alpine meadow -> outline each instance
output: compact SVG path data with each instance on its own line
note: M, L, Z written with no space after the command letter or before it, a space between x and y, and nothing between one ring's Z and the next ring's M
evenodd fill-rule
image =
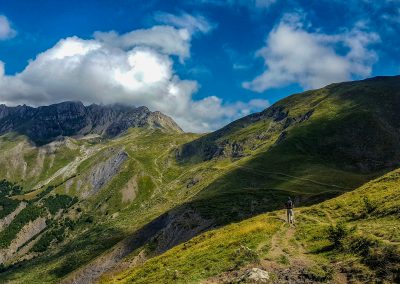
M80 283L166 283L270 283L400 283L400 88L398 40L400 3L396 1L294 1L266 0L248 1L102 1L0 1L0 283Z

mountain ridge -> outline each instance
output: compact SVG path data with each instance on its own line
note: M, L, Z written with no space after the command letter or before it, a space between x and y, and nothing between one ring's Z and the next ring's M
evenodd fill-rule
M152 113L146 106L138 107L119 105L102 105L92 104L86 107L82 102L76 101L68 101L46 106L32 107L24 105L13 107L9 107L5 105L0 105L0 135L13 131L27 136L38 145L45 144L63 136L81 136L89 134L97 134L104 137L109 138L115 137L127 131L131 127L155 129L168 132L179 133L183 130L169 117L157 111Z
M291 95L277 102L263 111L246 116L237 120L214 132L205 135L196 140L184 145L178 155L183 162L191 160L199 162L223 156L238 157L246 155L246 149L259 147L263 144L263 140L267 139L271 132L279 133L275 140L275 144L281 143L285 140L292 139L299 151L308 146L299 144L308 143L318 147L317 151L329 151L341 153L354 162L354 167L367 171L371 168L393 166L400 160L400 153L396 146L400 141L400 116L398 110L400 106L400 76L381 76L362 80L331 84L325 87ZM300 129L317 127L313 134L325 132L327 137L335 133L342 141L337 140L342 146L338 148L330 141L323 141L325 136L317 137L312 141L301 133ZM387 148L375 151L375 155L364 155L356 142L368 149L377 144L382 145L387 144ZM288 136L290 128L297 128L297 137ZM368 138L372 136L386 140L379 143ZM340 131L348 131L348 137L341 137ZM373 160L377 161L382 160L386 162L381 165L375 165ZM354 131L358 132L359 137L354 135ZM340 125L346 126L339 130ZM370 133L376 130L380 133ZM342 143L347 138L346 145ZM328 143L332 147L327 149ZM368 164L362 161L369 160ZM354 125L360 126L354 129ZM265 126L269 123L269 127Z

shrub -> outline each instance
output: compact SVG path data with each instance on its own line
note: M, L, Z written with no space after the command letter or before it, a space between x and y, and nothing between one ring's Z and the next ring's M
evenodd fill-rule
M22 187L21 187L18 185L3 179L4 180L0 180L0 197L4 197L9 196L20 194L22 191Z
M3 218L11 213L17 208L20 201L11 199L6 197L0 197L0 219Z
M351 234L354 230L354 227L353 229L349 229L343 222L340 222L336 225L331 225L328 229L328 240L330 240L335 248L343 248L345 238Z
M38 241L32 248L31 251L36 252L42 252L46 250L50 245L53 241L54 241L58 242L62 240L64 235L64 227L58 227L49 230L45 233L43 235Z
M354 253L361 256L366 257L369 253L371 249L371 248L375 247L379 244L378 240L370 236L365 236L357 235L350 238L349 237L348 246L349 250Z
M371 201L370 200L369 198L365 196L363 199L364 207L365 212L368 214L372 213L377 207L377 205Z
M332 279L333 274L333 270L331 267L325 266L313 265L306 269L305 274L305 276L309 279L313 281L320 282L325 282Z
M7 229L0 232L0 248L4 248L8 247L8 246L18 233L24 225L28 223L30 221L32 221L41 216L45 213L44 212L43 208L31 205L29 205L20 212L7 228Z
M67 195L61 195L57 194L54 196L50 196L45 199L44 204L45 207L48 208L49 212L54 215L54 214L58 212L58 210L67 208L71 206L75 203L77 202L77 197L73 198Z
M389 280L398 279L400 274L400 254L399 250L395 247L391 245L379 245L381 246L376 246L372 248L368 251L368 254L364 257L363 262L364 263L371 268L377 271L376 274L381 279Z

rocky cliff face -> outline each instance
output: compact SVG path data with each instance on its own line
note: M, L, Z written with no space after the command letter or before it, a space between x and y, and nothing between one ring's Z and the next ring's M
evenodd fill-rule
M146 107L136 107L117 105L111 105L107 106L97 105L84 106L81 102L64 102L62 103L35 108L27 106L8 107L4 105L0 105L0 135L10 132L16 132L26 135L34 142L38 144L44 144L63 136L68 136L92 134L98 134L105 137L114 137L124 133L129 127L136 127L158 129L168 132L182 132L179 126L169 117L159 112L152 112Z

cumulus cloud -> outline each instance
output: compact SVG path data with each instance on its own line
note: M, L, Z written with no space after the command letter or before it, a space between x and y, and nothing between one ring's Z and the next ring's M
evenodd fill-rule
M12 38L16 35L16 31L12 28L10 23L7 17L3 15L0 15L0 40L4 40Z
M264 59L266 70L252 81L243 83L244 87L253 91L262 92L268 89L285 86L294 83L298 83L305 88L316 88L334 82L344 81L356 77L364 77L371 74L373 64L377 59L377 54L367 48L380 40L377 34L366 31L363 23L358 23L353 29L345 31L339 34L330 35L317 32L309 32L303 23L303 19L297 14L288 14L282 20L269 34L266 41L266 46L259 50L256 55Z
M169 26L157 26L146 30L137 30L126 34L120 35L114 32L106 33L95 33L94 39L82 39L78 37L69 37L61 40L54 46L38 55L35 59L31 60L23 71L14 75L7 75L4 71L4 63L0 61L0 103L11 105L21 104L42 105L68 100L80 100L86 104L95 103L102 103L106 104L119 103L139 106L144 105L153 110L158 110L173 117L187 131L201 132L216 129L224 124L245 114L265 108L269 102L261 100L256 100L248 102L225 103L220 98L212 96L199 100L194 100L193 95L199 87L197 81L185 80L181 79L174 71L174 63L173 56L184 57L189 56L191 32L186 29L179 29Z
M108 32L95 32L93 37L97 40L105 44L128 50L136 46L146 46L151 47L162 53L170 55L178 55L182 61L190 56L190 45L191 33L186 29L179 29L169 26L155 26L149 29L143 29L135 30L125 34L121 35L114 31Z
M254 99L247 102L238 101L231 103L224 103L221 98L215 96L211 96L197 101L190 101L190 116L182 118L177 118L176 121L184 128L189 128L196 132L201 132L205 129L216 129L234 120L254 112L262 110L269 106L269 101L262 99Z

